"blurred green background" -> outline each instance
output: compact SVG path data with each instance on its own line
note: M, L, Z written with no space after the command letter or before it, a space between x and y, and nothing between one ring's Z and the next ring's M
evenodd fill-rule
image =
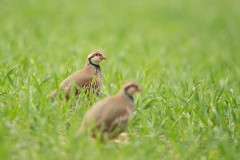
M239 34L240 22L240 4L238 0L204 0L200 1L182 0L158 0L148 1L104 0L100 1L92 0L85 1L43 0L0 0L0 147L0 159L147 159L238 159L240 148L239 142L240 138L239 106L240 68L239 62L240 56L240 38ZM136 107L136 115L127 130L130 139L127 145L116 144L112 142L103 145L85 138L75 139L75 134L80 124L83 115L90 105L88 102L82 103L60 101L53 105L49 100L48 96L61 80L71 73L82 67L89 52L98 49L102 50L109 59L101 64L104 77L104 85L103 92L100 98L116 93L121 83L129 79L136 79L144 89L143 93L137 96L135 101Z

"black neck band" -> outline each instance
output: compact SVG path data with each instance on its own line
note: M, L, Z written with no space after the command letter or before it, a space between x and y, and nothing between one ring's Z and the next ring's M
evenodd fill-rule
M132 86L127 86L129 87L126 87L124 91L126 92L124 93L128 96L126 97L130 97L128 98L131 99L133 102L133 99L134 101L133 96L129 95L127 92L127 90Z
M92 58L94 57L90 57L90 58L88 58L89 63L95 67L96 69L96 71L101 71L100 65L92 63L91 59Z

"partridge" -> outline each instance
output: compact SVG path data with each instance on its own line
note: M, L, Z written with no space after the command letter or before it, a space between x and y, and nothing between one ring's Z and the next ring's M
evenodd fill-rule
M91 134L93 138L98 138L101 140L111 139L115 138L122 132L123 132L126 127L129 120L132 116L134 112L134 108L133 97L135 93L140 91L141 90L139 86L136 82L132 81L131 81L124 84L118 94L106 98L98 102L90 108L85 115L83 119L81 128L78 135L82 132L87 132Z
M99 95L102 84L102 77L100 63L102 60L106 60L106 58L102 52L98 51L94 51L88 55L86 63L84 67L80 70L74 73L69 76L62 82L61 81L60 88L62 90L64 90L66 99L69 99L71 92L74 92L75 96L79 94L79 89L84 88L86 94L90 94L90 89L94 94ZM57 94L57 90L54 90L51 95L51 99L54 100Z

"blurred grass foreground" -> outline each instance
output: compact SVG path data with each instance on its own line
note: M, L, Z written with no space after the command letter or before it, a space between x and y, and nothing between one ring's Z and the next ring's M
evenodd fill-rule
M152 0L133 1L119 0L114 1L108 0L99 1L93 0L86 1L42 0L0 0L0 159L25 159L120 159L202 159L240 159L240 112L239 108L240 68L239 62L240 56L240 38L239 34L240 24L240 4L238 0L204 0L200 1L182 0ZM79 127L83 116L92 103L83 98L81 102L75 100L67 102L60 100L54 103L50 102L49 95L66 76L82 67L89 52L96 49L101 49L109 59L101 65L104 78L104 86L102 94L96 101L117 92L120 86L125 80L136 79L145 90L135 98L136 114L126 130L129 141L125 144L120 144L110 141L102 145L86 136L76 139L75 134Z

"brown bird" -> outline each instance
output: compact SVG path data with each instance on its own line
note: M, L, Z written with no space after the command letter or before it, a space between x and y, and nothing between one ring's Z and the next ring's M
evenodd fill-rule
M93 93L99 95L102 84L102 78L101 69L100 65L99 65L102 60L106 60L106 58L103 53L102 53L99 51L94 51L88 55L86 63L83 69L80 70L74 73L69 76L60 84L60 88L61 90L65 90L65 96L68 100L72 91L77 95L79 94L79 89L84 88L85 88L85 92L87 95L91 92L88 91L92 90ZM51 95L51 99L54 100L57 94L57 90L54 90Z
M80 134L83 132L89 132L89 130L91 134L94 138L98 138L101 140L111 139L115 138L122 132L123 132L126 127L129 120L132 116L134 112L134 108L133 97L135 93L140 91L141 90L139 86L136 82L132 81L131 81L124 84L118 94L106 98L100 101L91 107L89 111L88 110L84 117L81 128L79 132Z

